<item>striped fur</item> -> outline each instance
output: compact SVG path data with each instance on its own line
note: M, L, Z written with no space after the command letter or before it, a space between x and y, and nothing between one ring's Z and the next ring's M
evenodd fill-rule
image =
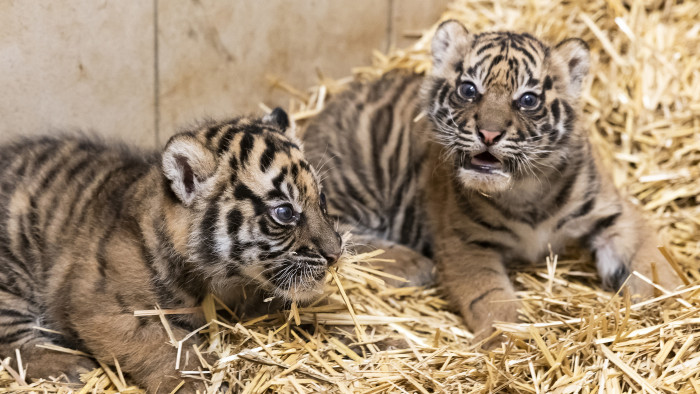
M162 153L140 153L130 149L73 136L26 139L0 147L0 357L14 356L14 349L20 349L30 377L77 373L94 365L91 359L36 348L36 344L53 343L89 352L102 362L113 363L116 357L124 371L150 392L169 392L181 381L174 368L176 349L166 343L170 341L158 318L135 318L132 311L142 309L196 307L210 291L240 314L261 312L269 306L261 301L265 297L305 302L314 298L323 286L327 266L335 262L341 251L341 240L327 214L315 172L305 159L283 111L277 110L264 119L239 118L219 123L211 122L195 130L173 136ZM178 340L190 329L204 323L202 315L173 315L168 319ZM63 333L56 335L33 328L37 326ZM195 357L190 355L190 364L181 368L196 368ZM191 381L185 389L191 391L198 385ZM289 221L280 221L289 212L294 213ZM275 210L279 206L291 207L293 211Z
M579 94L589 63L587 46L580 40L566 40L551 48L530 35L505 32L470 34L459 22L449 21L439 27L432 44L433 70L425 77L395 71L374 82L356 84L330 102L325 110L309 125L305 135L306 152L311 162L328 163L324 184L332 202L330 213L370 244L381 246L394 243L429 255L432 248L441 280L470 327L482 335L490 334L493 321L517 321L516 294L506 272L521 263L541 261L550 244L557 253L572 241L592 250L603 284L610 289L619 288L633 269L652 278L651 262L656 262L660 284L672 288L680 282L656 249L657 240L635 208L619 195L608 176L601 171L580 120ZM633 277L630 282L634 294L651 295L652 287ZM393 253L399 261L414 265L415 251L404 255Z

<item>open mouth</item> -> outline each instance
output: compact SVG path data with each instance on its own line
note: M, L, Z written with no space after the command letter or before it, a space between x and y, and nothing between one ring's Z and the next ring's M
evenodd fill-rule
M462 161L462 167L466 169L471 169L479 172L488 173L493 173L497 171L501 171L503 167L501 161L487 151L481 153L474 156L468 161Z

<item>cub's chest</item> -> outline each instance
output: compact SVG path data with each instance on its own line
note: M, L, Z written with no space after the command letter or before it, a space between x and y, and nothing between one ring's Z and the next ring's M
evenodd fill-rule
M509 257L515 259L532 263L538 263L542 262L543 258L550 253L549 247L555 253L559 253L563 252L569 238L562 231L556 231L556 220L547 220L537 225L533 226L528 224L515 222L511 224L511 229L516 236L513 248Z

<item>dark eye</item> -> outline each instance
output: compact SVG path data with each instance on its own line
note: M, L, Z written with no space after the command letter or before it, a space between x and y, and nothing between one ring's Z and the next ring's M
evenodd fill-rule
M518 101L520 106L521 107L525 109L531 109L536 107L539 102L538 96L533 93L526 93L522 95Z
M274 218L279 222L283 224L289 224L295 220L295 213L293 209L290 205L286 204L285 205L281 205L277 207L273 208L272 213Z
M457 90L460 97L464 99L470 99L476 97L478 93L478 91L475 85L471 82L465 82L460 85L459 85Z
M326 214L327 214L327 203L325 194L323 193L324 192L320 193L320 207L323 213Z

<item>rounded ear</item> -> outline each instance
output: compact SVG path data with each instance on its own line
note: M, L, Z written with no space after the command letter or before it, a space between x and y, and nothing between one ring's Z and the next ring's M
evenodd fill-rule
M270 124L276 127L285 135L289 138L295 140L296 138L296 125L294 122L282 108L277 107L268 114L266 115L262 119L264 123Z
M582 82L588 72L590 64L589 48L585 41L577 38L570 38L562 41L555 46L553 50L554 56L561 62L568 74L568 83L567 93L573 97L579 96L581 90Z
M461 23L455 20L448 20L441 23L437 29L431 43L431 50L434 69L440 70L447 66L463 59L467 51L469 40L469 33L465 26Z
M290 125L289 117L285 111L281 107L276 107L268 114L263 118L263 122L275 125L283 131L287 129Z
M164 175L170 182L172 190L185 206L189 206L205 189L206 180L211 177L216 169L216 158L213 152L206 148L194 135L185 133L173 136L167 144L162 159L162 170Z

